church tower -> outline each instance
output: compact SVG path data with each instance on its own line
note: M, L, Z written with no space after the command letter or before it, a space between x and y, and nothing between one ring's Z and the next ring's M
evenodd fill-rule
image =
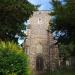
M49 11L37 11L35 12L34 12L32 16L31 16L29 20L29 24L27 32L27 38L25 44L25 51L29 57L30 61L30 65L32 69L32 70L36 72L36 71L40 72L41 71L42 72L46 70L51 66L49 65L52 60L50 60L50 52L51 54L49 46L50 44L50 36L51 36L53 35L49 35L48 29L50 18L51 18L49 14ZM52 37L51 38L52 40Z

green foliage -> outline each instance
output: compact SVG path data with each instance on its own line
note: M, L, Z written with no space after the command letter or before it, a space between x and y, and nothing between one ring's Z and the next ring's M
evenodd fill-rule
M22 49L13 42L12 43L8 42L4 43L6 42L0 42L0 75L29 75L28 70L28 60L27 55L26 56Z
M55 30L58 30L62 28L62 26L66 23L64 23L66 20L66 10L64 6L64 4L63 6L61 1L59 1L55 0L57 1L53 0L52 1L53 10L51 11L54 11L49 14L55 17L54 19L53 17L53 20L52 24L55 28Z
M71 56L74 56L72 54L74 50L75 46L72 41L71 43L67 44L59 44L59 46L60 52L59 50L60 54L60 57L64 57L66 59Z
M56 31L55 30L59 31L63 29L64 32L65 28L67 30L69 34L68 35L69 38L65 39L67 40L61 39L60 42L60 46L59 44L60 53L62 54L59 54L63 56L63 54L65 58L66 57L70 56L75 55L75 45L74 47L75 43L75 0L62 0L64 1L56 0L52 0L52 3L51 3L53 7L53 9L51 13L49 14L52 15L53 19L52 17L52 23L50 24L51 26L52 31Z
M8 38L8 40L11 39L11 41L16 33L20 33L23 28L24 30L24 24L23 24L26 20L27 22L27 19L34 13L32 12L36 10L36 7L30 3L29 4L28 0L0 0L0 39L6 40L5 39L7 40Z
M53 9L51 13L52 17L53 15L54 17L52 21L51 27L54 27L54 30L61 30L62 28L67 29L70 34L70 35L71 39L70 37L69 41L73 41L71 40L75 41L75 32L74 34L75 30L75 1L73 0L64 0L63 2L61 1L56 0L52 0L52 3Z

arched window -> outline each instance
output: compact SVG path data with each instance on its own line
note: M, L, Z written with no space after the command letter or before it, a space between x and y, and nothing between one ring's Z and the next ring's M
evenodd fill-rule
M42 71L44 67L44 62L42 57L41 56L37 56L36 61L36 70L38 71Z

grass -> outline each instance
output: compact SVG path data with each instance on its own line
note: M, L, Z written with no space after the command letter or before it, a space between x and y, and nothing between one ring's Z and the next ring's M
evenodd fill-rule
M75 75L75 70L74 69L64 70L66 69L62 70L58 70L53 72L48 72L47 75Z

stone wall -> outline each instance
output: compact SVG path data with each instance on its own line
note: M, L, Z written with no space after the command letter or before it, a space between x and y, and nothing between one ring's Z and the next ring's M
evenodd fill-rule
M48 38L49 42L48 40L49 53L49 61L50 59L49 63L49 65L50 63L49 68L54 71L55 70L59 67L59 54L58 45L56 43L57 41L53 39L52 35L49 31L48 36Z
M55 63L58 58L58 46L57 45L53 45L55 42L52 37L51 33L50 33L47 31L48 29L50 18L51 18L49 14L48 13L50 12L46 11L38 11L34 12L33 16L29 19L30 25L30 29L28 29L28 35L26 36L28 36L25 43L25 51L28 55L30 60L30 65L33 71L40 71L38 70L43 71L44 71L52 67L52 69L55 68L55 64L57 63Z

